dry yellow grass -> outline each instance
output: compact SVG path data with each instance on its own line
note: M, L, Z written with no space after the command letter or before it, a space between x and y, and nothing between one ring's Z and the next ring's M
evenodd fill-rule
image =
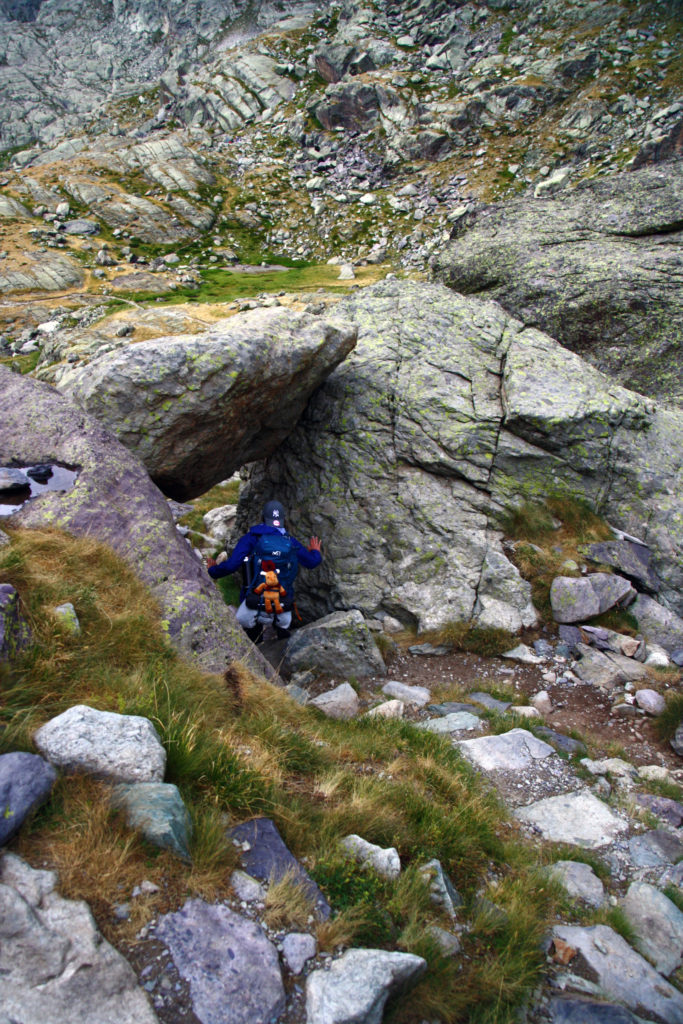
M315 905L298 880L294 872L290 871L277 880L271 880L268 886L265 902L264 919L267 925L274 930L290 929L294 928L301 929L308 927L315 915Z

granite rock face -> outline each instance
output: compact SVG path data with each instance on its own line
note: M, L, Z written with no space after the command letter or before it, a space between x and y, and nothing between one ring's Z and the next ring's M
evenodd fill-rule
M536 325L627 386L650 395L681 399L680 338L683 322L682 271L679 257L683 216L683 169L680 162L584 182L561 197L542 199L525 198L487 207L432 260L435 277L462 293L485 293L525 322Z
M281 309L257 309L219 322L204 335L170 337L134 344L92 360L88 365L63 372L57 384L61 392L76 400L143 461L154 481L170 496L182 501L196 496L228 477L243 464L272 454L297 422L311 394L354 347L357 330L351 324Z
M358 345L311 399L297 428L272 457L252 467L250 481L241 494L236 527L241 530L258 518L262 503L275 490L296 517L297 532L319 534L325 541L325 560L318 573L301 579L298 592L301 607L323 612L351 606L371 615L390 616L422 630L452 620L474 619L483 625L520 629L536 621L529 588L505 554L498 517L506 508L553 492L586 500L617 527L644 536L661 580L660 598L676 610L683 602L681 467L676 455L682 415L617 386L584 361L535 329L525 328L495 303L458 295L442 286L384 281L337 305L336 314L359 325Z
M70 492L46 492L28 502L10 518L13 526L62 528L78 536L94 537L108 544L139 574L160 604L170 640L188 657L210 671L222 671L233 657L243 657L258 671L271 671L237 625L209 577L175 527L168 505L137 458L83 410L49 386L0 367L0 385L4 407L0 423L0 463L7 464L16 459L20 464L57 463L78 468L78 477Z

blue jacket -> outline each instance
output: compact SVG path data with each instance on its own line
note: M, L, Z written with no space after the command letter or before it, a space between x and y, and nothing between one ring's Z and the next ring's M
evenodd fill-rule
M208 568L209 575L215 579L229 575L241 567L245 559L252 554L260 536L264 534L286 534L285 530L271 525L260 523L251 527L247 534L243 535L238 542L227 560L216 565ZM299 564L308 569L314 568L322 562L322 554L316 550L310 551L292 536L292 542L298 558Z

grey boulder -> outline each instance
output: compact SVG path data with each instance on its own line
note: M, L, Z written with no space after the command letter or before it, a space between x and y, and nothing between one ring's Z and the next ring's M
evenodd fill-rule
M659 588L659 581L652 567L652 553L648 547L638 542L624 539L594 543L587 546L585 553L593 562L610 566L633 581L642 589L656 593Z
M548 872L551 877L559 882L570 896L583 902L593 907L601 907L605 902L605 893L603 884L589 865L575 861L560 860L551 865Z
M326 970L316 970L309 975L306 985L306 1024L381 1024L385 1004L389 997L415 984L427 969L427 963L422 958L411 954L368 949L350 949Z
M636 617L640 629L647 641L658 644L670 652L683 645L683 619L672 610L645 594L640 594L630 609L631 613Z
M681 396L680 343L683 308L681 300L679 256L683 207L683 169L679 163L587 180L556 198L535 199L526 197L489 206L468 220L469 231L456 229L457 236L432 261L435 276L461 293L485 293L525 322L536 324L569 348L587 356L599 368L634 390L663 397Z
M167 495L182 501L204 493L214 484L229 477L244 464L271 455L295 425L311 394L355 345L357 331L354 325L281 308L256 309L216 323L204 334L160 338L127 346L89 361L88 365L64 369L58 381L59 390L73 398L139 456L153 479Z
M683 612L682 510L683 470L677 457L683 416L618 387L583 360L533 328L526 328L494 302L459 295L439 285L385 280L341 301L334 312L359 326L358 345L312 397L298 425L274 455L254 465L240 495L236 529L247 529L275 490L289 508L296 508L298 530L324 538L326 559L317 574L309 574L298 584L298 605L311 619L340 608L359 608L366 616L390 617L419 630L439 628L451 621L474 620L485 625L521 629L537 621L529 586L506 556L498 512L558 491L600 510L617 528L643 537L653 553L653 565L662 581L660 598Z
M622 908L636 935L636 945L640 952L650 961L660 973L669 976L680 967L683 960L683 912L657 888L645 882L632 882L622 902Z
M550 599L555 622L570 623L582 622L603 613L617 605L625 605L630 603L636 598L636 592L628 580L618 576L604 573L594 573L581 578L565 577L556 577L551 584Z
M0 756L0 846L5 845L19 829L29 814L47 799L57 778L56 770L43 758L27 752L11 752Z
M189 985L193 1011L203 1024L251 1024L279 1018L285 1007L285 994L277 951L258 924L237 914L227 906L208 904L201 899L188 900L179 911L161 917L154 933L169 949L178 972Z
M100 711L84 705L75 705L38 729L34 737L36 747L50 763L67 772L83 772L119 782L160 782L163 778L166 761L166 753L152 724L148 719L138 716L126 716L111 712Z
M359 710L359 701L357 693L349 683L343 683L310 700L308 705L321 711L328 717L340 720L347 720L355 717Z
M633 950L621 936L605 925L585 927L558 924L553 930L553 938L558 938L575 950L583 967L597 983L606 996L626 1005L639 1016L645 1016L662 1024L681 1024L683 1020L683 994L663 979L642 956Z
M157 1024L157 1019L129 964L99 933L89 909L84 902L63 899L56 891L57 878L53 872L34 870L13 854L0 854L0 972L2 976L2 1020L20 1021L24 1024L86 1024Z
M379 650L361 612L357 610L335 612L297 630L289 642L285 653L284 664L285 671L292 673L310 670L330 676L339 675L363 677L386 674L386 668Z

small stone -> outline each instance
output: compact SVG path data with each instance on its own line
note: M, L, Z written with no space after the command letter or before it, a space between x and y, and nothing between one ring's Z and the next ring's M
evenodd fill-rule
M662 714L666 708L666 703L663 697L657 691L650 689L642 689L635 692L635 700L639 707L651 716L656 716Z
M80 634L81 630L80 624L74 607L72 603L68 602L54 608L54 612L69 632L76 635Z
M371 718L384 718L399 719L403 717L405 706L402 701L395 699L383 703L371 709L362 717Z
M365 840L360 836L352 834L344 838L341 842L342 848L364 867L370 867L383 877L391 879L396 878L400 875L401 869L400 857L396 849L392 847L384 849Z
M542 715L548 715L552 713L552 703L549 695L545 689L533 695L531 699L531 703L538 711Z

